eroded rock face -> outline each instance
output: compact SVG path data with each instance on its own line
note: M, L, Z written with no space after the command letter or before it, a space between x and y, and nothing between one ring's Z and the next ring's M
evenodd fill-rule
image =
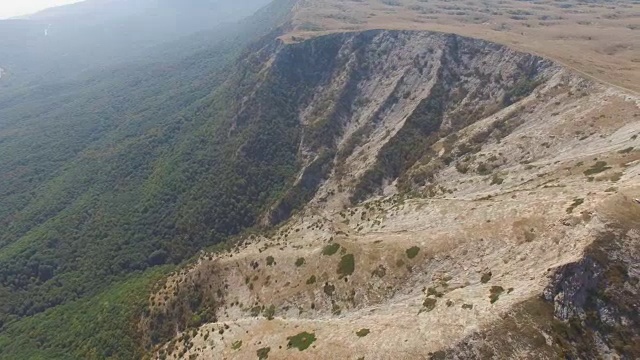
M424 185L431 175L418 168L425 166L434 155L431 146L440 140L519 101L561 70L550 62L533 55L517 52L500 45L450 34L426 32L374 30L356 33L334 34L295 44L275 46L269 43L254 60L261 61L263 83L258 83L254 95L264 91L280 92L285 91L297 113L301 131L299 158L303 165L296 182L274 206L265 219L265 223L277 224L315 197L319 201L342 205L365 200L372 195L381 193L386 186L399 179L403 190ZM279 104L257 104L249 97L236 119L236 126L250 122L256 111L267 112L266 106ZM503 124L502 136L506 136L514 124ZM452 154L448 148L446 154L450 161L465 151Z
M567 320L574 317L580 318L585 316L585 306L590 295L598 286L602 280L604 270L600 264L590 258L585 258L578 262L565 265L559 268L554 275L550 285L544 291L544 299L554 304L554 316L561 320Z
M638 265L640 261L640 243L637 229L616 228L602 233L595 242L588 247L582 260L576 263L565 265L556 273L550 285L545 291L545 299L554 303L554 318L566 323L573 330L586 339L580 339L570 332L565 333L570 344L588 344L591 340L592 346L570 348L572 354L581 357L608 357L614 354L629 359L638 358L640 351L637 341L640 337L640 293Z

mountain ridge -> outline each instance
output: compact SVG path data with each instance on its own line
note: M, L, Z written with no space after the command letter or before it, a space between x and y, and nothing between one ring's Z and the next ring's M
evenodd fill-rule
M415 31L373 30L315 37L298 44L265 45L272 57L259 55L264 83L252 89L279 83L272 78L311 74L311 97L305 100L306 87L288 83L296 92L302 137L298 154L308 166L299 170L296 183L275 209L277 227L271 231L239 237L234 249L202 254L195 263L174 273L149 299L150 311L139 320L148 345L155 345L153 358L251 358L266 352L269 358L310 358L342 356L379 359L401 356L408 358L485 358L489 352L479 339L490 333L492 356L533 358L610 353L633 356L635 350L612 345L619 333L600 332L601 345L575 344L575 337L561 329L568 319L553 317L553 294L540 303L541 294L551 287L548 277L581 260L584 250L620 218L607 218L600 206L618 191L638 194L634 183L637 167L638 98L591 82L550 62L494 44L453 35ZM454 133L428 128L425 138L443 132L421 148L417 141L398 140L401 144L418 145L416 158L398 157L408 164L399 172L384 172L363 203L351 207L349 199L379 159L385 157L394 138L403 139L401 128L412 127L409 118L428 123L423 105L445 93L449 108L436 126L458 130ZM534 321L497 335L503 316L518 322L535 314L560 326L549 329ZM577 118L588 119L598 131L580 136ZM313 343L298 349L290 341L299 335ZM638 210L628 196L617 205L632 212ZM372 105L358 99L369 91L377 91ZM619 107L618 120L607 121L610 106ZM250 109L262 90L256 90L242 107ZM577 331L602 330L597 320ZM430 54L417 66L415 54ZM345 169L340 172L338 162L348 158ZM499 342L513 334L513 345ZM491 69L490 78L482 77L482 69ZM356 129L368 125L374 128L364 133ZM583 153L585 147L598 150L594 154ZM295 209L295 199L306 205ZM314 72L304 71L309 61ZM634 244L633 235L623 243ZM363 54L379 52L377 58Z

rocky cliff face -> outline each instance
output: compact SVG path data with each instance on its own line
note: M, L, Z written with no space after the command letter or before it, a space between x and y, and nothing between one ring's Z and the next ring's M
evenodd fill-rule
M554 305L554 318L562 322L566 328L565 333L559 334L566 336L563 350L566 355L578 358L590 358L609 357L616 353L630 359L640 357L640 349L636 341L640 335L640 302L637 296L640 292L640 272L638 266L640 259L640 240L637 228L629 228L614 222L612 227L601 234L586 250L583 258L579 262L568 264L558 269L544 293L544 299ZM635 217L640 213L636 208Z
M435 154L429 148L438 141L513 104L530 93L559 69L547 61L532 55L515 52L503 46L449 34L403 31L368 31L359 33L335 34L295 44L274 46L271 42L248 64L261 68L261 81L256 86L254 95L263 92L282 92L295 110L298 124L301 128L299 158L303 167L296 182L266 218L271 223L277 223L287 218L294 209L299 209L314 196L321 185L322 189L316 197L316 201L329 202L334 206L362 201L382 191L397 180L404 190L423 185L428 175L421 167L428 165ZM275 104L262 104L258 110L256 97L248 97L234 125L247 123L247 119Z
M297 176L265 214L263 222L279 225L264 233L242 236L231 250L203 254L196 262L173 275L149 298L149 309L139 324L156 358L351 358L355 359L422 358L555 358L559 356L586 358L611 354L633 358L638 349L624 345L637 338L637 246L639 205L631 199L638 196L640 112L640 99L591 83L545 60L482 41L439 33L398 31L369 31L360 33L335 34L291 45L267 41L249 55L227 85L242 100L228 128L229 135L243 132L258 122L262 131L251 135L273 141L287 134L286 148L296 147ZM261 151L239 143L237 152L260 162Z

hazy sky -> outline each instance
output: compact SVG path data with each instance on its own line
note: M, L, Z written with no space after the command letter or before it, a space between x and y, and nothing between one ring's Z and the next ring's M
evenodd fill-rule
M46 8L78 2L82 0L0 0L0 19L4 19L16 16L30 14Z

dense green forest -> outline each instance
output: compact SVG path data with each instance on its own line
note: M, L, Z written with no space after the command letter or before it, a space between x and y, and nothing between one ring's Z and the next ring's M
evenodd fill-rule
M175 48L179 51L189 49L194 53L179 60L116 67L94 72L72 81L14 88L0 93L0 358L12 359L91 358L139 358L139 350L132 327L133 318L157 278L202 249L254 225L267 206L275 201L298 170L296 154L299 136L291 99L269 86L257 94L253 108L242 109L242 97L259 79L254 65L265 42L273 43L275 25L280 23L293 2L278 0L249 19L213 37L194 36ZM245 120L239 122L237 114L243 114Z

